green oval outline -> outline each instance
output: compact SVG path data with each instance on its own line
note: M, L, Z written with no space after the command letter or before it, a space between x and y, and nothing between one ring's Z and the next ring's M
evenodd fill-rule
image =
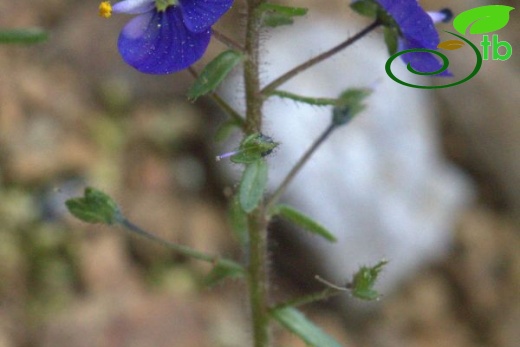
M414 69L413 68L409 62L407 65L407 69L412 73L418 75L422 75L427 76L439 74L445 71L449 66L449 61L447 57L439 51L427 49L416 49L412 50L408 50L408 51L412 51L429 52L438 56L442 59L443 63L441 67L437 70L432 72L421 72ZM407 51L402 51L405 52Z
M387 61L385 65L385 70L388 76L396 82L405 86L421 89L438 89L450 87L466 82L475 76L481 68L483 59L479 50L474 44L462 36L448 31L444 31L461 39L471 46L475 53L477 59L476 64L472 72L465 78L459 81L450 84L433 86L424 86L412 84L401 80L395 76L391 70L391 64L399 56L412 52L428 52L441 57L443 61L443 65L439 70L432 72L427 72L425 73L414 70L409 63L407 66L408 70L413 73L419 75L432 75L440 73L446 70L449 65L449 60L445 55L435 50L425 49L413 49L401 51L391 56Z

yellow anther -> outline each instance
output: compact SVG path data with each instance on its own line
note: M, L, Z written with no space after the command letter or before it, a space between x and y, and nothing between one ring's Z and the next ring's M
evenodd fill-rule
M110 18L112 14L112 7L110 3L110 1L104 1L100 3L99 8L99 16L106 18Z

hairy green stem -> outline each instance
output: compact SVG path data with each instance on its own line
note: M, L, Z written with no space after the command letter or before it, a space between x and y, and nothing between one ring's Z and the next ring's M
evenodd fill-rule
M246 133L249 134L257 132L261 132L262 124L262 113L263 97L260 90L259 63L259 46L261 23L260 11L258 11L258 6L264 1L260 0L247 0L247 20L245 44L245 49L247 57L244 63L244 76L246 103Z
M222 110L223 110L232 118L234 123L238 125L244 132L245 130L245 121L239 113L233 109L233 107L228 104L225 100L220 97L217 93L213 92L210 96L216 104L220 106Z
M217 105L233 119L234 123L238 125L245 132L245 121L241 115L228 103L223 99L215 92L208 93L208 95ZM191 66L187 70L196 80L199 76L199 73Z
M246 49L240 44L231 38L227 36L219 31L213 28L212 29L212 36L226 45L230 48L243 53Z
M270 347L270 338L268 300L268 280L267 237L267 222L265 209L262 202L259 207L248 215L249 249L249 269L248 278L249 300L252 319L254 347ZM264 99L260 91L259 62L259 45L261 25L261 13L257 7L265 0L247 0L247 19L245 39L245 45L246 59L244 63L244 79L246 103L246 119L245 130L246 134L261 132L262 128L262 107Z
M261 92L264 96L268 96L281 85L283 84L300 73L317 64L329 58L335 54L341 51L365 36L379 26L380 22L376 21L361 31L340 44L321 54L299 65L287 72L282 75L270 83L261 90Z
M333 288L328 287L319 292L292 299L278 304L272 307L270 311L274 311L278 309L282 309L288 307L296 307L319 301L322 301L342 293L343 292Z
M249 295L252 317L252 325L254 337L254 347L270 347L269 311L268 294L268 273L267 269L268 265L267 252L267 221L265 218L265 213L262 209L258 209L248 216L248 227L250 240L249 261L249 274L248 279Z
M194 249L187 246L176 244L163 239L151 233L146 231L125 218L119 224L124 227L128 230L148 239L157 242L166 247L186 256L199 260L214 264L218 263L218 262L226 266L238 269L242 269L243 272L243 267L239 264L231 260L227 259L220 258L219 256L211 255Z

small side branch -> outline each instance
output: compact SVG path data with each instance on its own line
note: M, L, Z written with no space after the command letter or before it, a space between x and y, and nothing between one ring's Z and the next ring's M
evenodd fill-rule
M346 48L365 36L379 26L380 24L377 20L370 25L355 35L351 37L345 41L325 52L305 62L282 75L263 88L261 92L264 96L268 96L275 90L280 86L286 82L300 73L321 62L327 59Z

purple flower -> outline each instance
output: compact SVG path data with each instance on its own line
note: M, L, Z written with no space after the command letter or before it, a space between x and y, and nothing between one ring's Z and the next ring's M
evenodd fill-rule
M451 11L447 10L448 9L437 12L428 13L420 6L417 0L357 0L353 3L364 1L372 5L376 4L378 8L377 15L378 19L387 27L397 30L397 51L413 49L429 49L436 50L439 43L439 36L435 28L434 23L440 21L448 21L451 17ZM442 65L433 54L425 52L413 52L401 55L401 57L406 64L410 64L413 69L420 72L432 72L440 69ZM447 69L445 71L434 76L450 76L452 75Z
M126 24L119 35L118 44L119 51L124 61L143 73L156 74L168 74L185 69L200 59L206 50L211 36L211 26L232 7L233 0L123 0L111 6L105 1L100 6L100 15L110 17L110 12L132 14L137 16Z

